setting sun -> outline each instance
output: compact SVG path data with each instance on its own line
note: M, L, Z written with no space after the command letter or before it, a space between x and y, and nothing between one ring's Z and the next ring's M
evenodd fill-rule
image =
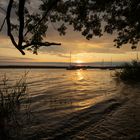
M84 62L80 60L76 60L75 62L79 64Z

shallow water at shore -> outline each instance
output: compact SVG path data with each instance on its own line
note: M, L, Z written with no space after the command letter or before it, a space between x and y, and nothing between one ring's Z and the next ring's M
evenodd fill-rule
M126 85L122 83L117 83L112 77L114 71L104 70L79 70L73 71L48 69L44 70L40 69L36 70L30 69L27 76L28 90L30 96L31 102L32 121L25 129L26 136L30 139L39 139L43 138L47 140L52 139L90 139L116 138L120 138L137 137L139 130L139 120L138 116L140 111L138 107L139 105L139 86L136 85L132 86ZM12 84L24 74L25 70L8 69L0 70L0 78L6 73ZM132 111L134 115L131 117ZM134 126L135 124L137 121L137 126ZM136 119L131 118L135 117ZM132 104L134 103L138 105ZM129 126L133 125L133 127Z

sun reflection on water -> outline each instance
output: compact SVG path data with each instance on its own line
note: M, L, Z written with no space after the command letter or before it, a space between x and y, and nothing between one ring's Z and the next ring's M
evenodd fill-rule
M76 76L77 80L79 80L79 81L84 79L84 74L83 70L79 69L81 70L77 70L76 73L77 78Z
M73 95L73 99L77 101L76 102L72 102L72 106L76 106L75 110L81 110L87 108L96 104L97 103L101 102L101 101L106 99L109 95L108 96L104 94L105 92L105 90L101 90L101 88L105 86L102 79L103 79L103 73L99 71L90 71L79 69L78 70L70 71L70 73L72 80L73 86L70 88L72 89L74 94ZM92 81L91 79L92 76Z

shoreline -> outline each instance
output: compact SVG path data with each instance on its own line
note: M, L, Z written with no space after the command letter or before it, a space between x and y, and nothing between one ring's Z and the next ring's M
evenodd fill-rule
M26 65L19 66L21 65L8 65L4 66L0 66L0 69L66 69L70 67L68 66L38 66L34 65L30 66ZM82 68L91 69L107 69L112 70L117 69L121 69L124 67L122 66L74 66L78 69L84 69Z

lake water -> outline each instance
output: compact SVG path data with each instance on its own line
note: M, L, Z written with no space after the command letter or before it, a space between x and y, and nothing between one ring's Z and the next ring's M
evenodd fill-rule
M94 124L100 120L102 120L102 116L108 116L110 113L110 108L115 110L119 106L120 108L122 104L131 97L129 92L134 91L134 87L126 85L122 83L117 83L113 77L114 71L104 70L71 70L71 71L59 69L32 69L28 70L18 69L0 69L0 77L2 78L5 72L11 83L13 83L17 80L24 75L25 71L29 73L27 75L28 91L31 102L30 106L32 114L32 121L25 130L28 135L32 134L35 138L40 137L47 139L77 139L82 137L84 139L94 139L87 136L91 134L87 134L92 130L93 131L90 127L90 123ZM137 93L139 92L138 87L135 87ZM88 131L84 131L85 127ZM119 133L115 129L114 132ZM93 118L95 114L95 120ZM80 115L83 118L79 118ZM114 126L111 125L112 129ZM94 128L95 131L97 136L97 133ZM95 133L92 134L95 136ZM115 126L117 129L119 128Z
M18 80L23 76L25 72L28 72L27 76L28 90L29 93L32 98L33 102L36 104L34 108L37 110L49 109L54 108L59 111L74 111L89 107L106 97L106 96L111 94L115 92L117 89L115 81L112 78L112 73L111 71L97 70L71 70L73 71L54 69L45 69L47 70L41 69L36 70L34 69L30 70L26 70L18 69L20 70L13 69L5 70L7 69L3 70L0 70L0 77L2 77L5 73L9 80L13 82ZM37 101L38 103L35 102Z

